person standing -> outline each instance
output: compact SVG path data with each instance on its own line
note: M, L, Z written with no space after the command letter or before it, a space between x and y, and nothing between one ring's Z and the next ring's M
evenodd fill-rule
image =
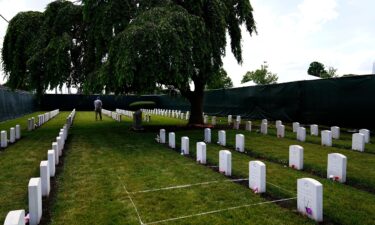
M98 117L98 113L101 121L102 119L102 112L101 114L102 106L102 100L101 102L99 95L95 101L94 100L95 113L95 117L96 121L98 120L97 115Z

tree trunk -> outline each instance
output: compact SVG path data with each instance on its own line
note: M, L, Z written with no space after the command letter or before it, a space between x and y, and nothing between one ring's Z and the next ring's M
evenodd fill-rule
M191 92L191 94L188 99L191 105L189 123L189 125L199 125L203 124L203 107L204 91L202 90L196 90L193 92Z

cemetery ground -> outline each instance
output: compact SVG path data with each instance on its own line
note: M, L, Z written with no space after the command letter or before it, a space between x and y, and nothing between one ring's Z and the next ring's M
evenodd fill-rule
M53 186L51 196L44 200L42 224L214 224L315 224L312 220L297 213L296 208L297 179L307 177L315 179L323 184L324 224L373 224L375 219L375 152L367 150L374 148L373 144L366 144L366 153L350 151L346 146L350 146L351 142L349 134L342 133L342 140L334 141L333 147L322 147L319 140L309 136L305 142L296 141L293 133L286 126L286 138L277 138L271 126L267 136L255 131L258 123L254 121L253 131L226 129L227 146L216 145L218 129L212 129L212 143L207 145L207 165L196 164L196 142L203 141L203 129L184 129L186 121L152 115L151 123L145 123L145 132L134 132L130 130L131 119L123 116L123 121L119 122L103 115L103 121L94 121L94 112L77 112L74 124L70 131L63 157L63 162L57 169L56 177L52 179ZM7 211L24 208L27 212L27 184L30 178L39 176L39 162L47 158L46 153L59 130L63 125L68 112L61 112L58 116L33 132L25 131L27 117L20 120L23 134L22 140L0 152L0 188L2 195L0 199L0 220L4 221ZM326 179L327 153L342 153L348 157L347 183L343 184ZM248 162L256 159L266 163L266 175L267 189L265 194L255 194L248 187ZM287 167L289 145L296 144L304 146L304 168L301 172ZM232 151L232 177L227 177L217 171L218 154L223 148ZM176 150L171 149L155 140L160 128L165 128L167 132L176 132ZM245 135L245 153L234 151L235 135L240 133ZM182 136L189 136L190 155L185 156L180 155L180 141ZM10 120L0 125L8 129L14 121Z

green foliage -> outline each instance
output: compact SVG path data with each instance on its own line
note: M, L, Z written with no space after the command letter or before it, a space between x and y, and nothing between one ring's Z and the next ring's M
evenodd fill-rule
M228 77L227 73L224 68L220 68L220 69L217 75L212 77L211 78L208 82L206 88L207 89L215 89L230 88L234 86L230 77Z
M268 65L264 64L262 66L261 64L261 69L258 69L254 71L248 71L243 77L241 81L241 83L245 83L249 81L253 81L254 83L262 85L269 84L273 84L277 83L278 78L277 74L272 73L269 71L268 70Z
M335 68L330 66L328 69L328 71L326 70L324 64L323 64L319 62L315 61L310 64L310 65L307 72L310 75L322 78L333 78L338 76L336 72L337 72L337 68L336 70Z
M156 107L156 103L152 101L136 101L138 102L134 102L130 104L129 103L129 107L132 109L138 110L139 109L152 109Z

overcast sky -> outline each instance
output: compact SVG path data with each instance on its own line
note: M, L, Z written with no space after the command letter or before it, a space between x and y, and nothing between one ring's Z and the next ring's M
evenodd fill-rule
M243 75L248 71L258 69L264 61L268 62L270 70L279 75L279 82L312 79L307 73L308 66L313 61L319 61L327 66L332 66L338 69L338 74L368 74L372 72L372 68L375 61L375 0L251 0L257 25L258 34L251 37L243 29L243 55L244 61L242 65L238 65L231 53L229 46L227 48L227 55L224 59L224 67L232 79L235 86L239 86ZM20 11L37 10L42 12L50 0L0 0L0 13L9 20ZM0 47L2 47L3 40L7 27L7 23L0 19ZM0 73L0 83L4 83L2 71Z

